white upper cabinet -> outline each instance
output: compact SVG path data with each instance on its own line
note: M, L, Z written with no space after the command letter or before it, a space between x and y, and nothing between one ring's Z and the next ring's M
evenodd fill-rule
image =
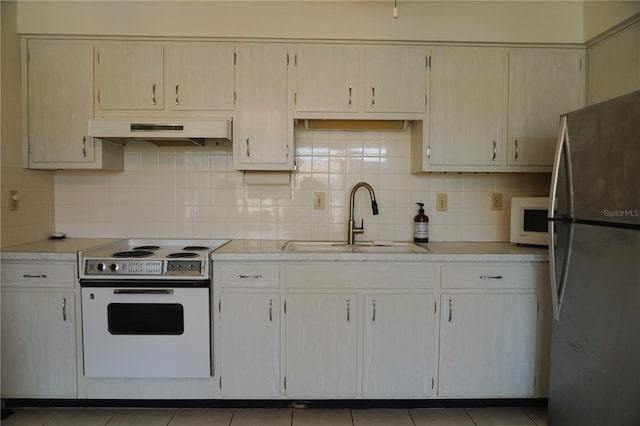
M587 104L591 105L600 102L640 89L640 22L629 27L606 38L589 47L587 51Z
M89 42L77 41L30 40L22 46L28 51L24 57L26 77L23 81L23 101L25 108L23 131L29 168L40 169L103 169L123 170L122 147L88 137L88 120L93 117L93 45Z
M298 118L388 119L387 118L421 119L425 110L427 78L427 64L428 56L426 48L414 46L385 46L365 47L350 45L305 45L297 45L297 52L295 57L296 77L295 113Z
M163 66L163 43L149 42L124 42L109 42L101 43L96 46L96 88L97 106L99 110L163 110L163 85L164 81Z
M424 113L426 105L426 80L427 56L423 47L389 46L364 48L364 87L365 99L364 108L365 112L408 113Z
M232 111L234 107L234 49L232 44L207 42L164 43L158 42L134 42L125 41L100 43L96 47L96 108L104 113L113 110L131 110L152 112L165 111L172 113L179 111Z
M165 96L165 105L168 110L185 111L192 111L196 110L209 111L234 110L234 47L229 44L202 42L192 42L190 43L169 43L165 45L165 77L166 81Z
M504 127L506 116L508 55L506 49L477 47L438 47L432 49L430 136L430 151L428 155L429 166L461 166L460 171L467 169L481 170L494 168L502 164L504 153Z
M287 46L279 44L247 44L236 46L237 59L235 80L237 97L235 118L233 123L234 147L233 159L235 170L293 170L293 120L290 114L288 84L289 55Z
M582 67L584 53L583 49L532 49L523 48L509 50L509 104L507 164L523 166L551 166L553 162L560 115L580 108L583 104L584 83Z
M551 169L560 115L579 108L583 105L584 91L583 50L567 48L438 47L432 49L429 111L425 114L429 119L422 122L414 122L412 129L412 171L475 172L547 172Z
M359 48L355 46L335 45L299 45L296 57L297 77L296 112L358 112L359 108Z

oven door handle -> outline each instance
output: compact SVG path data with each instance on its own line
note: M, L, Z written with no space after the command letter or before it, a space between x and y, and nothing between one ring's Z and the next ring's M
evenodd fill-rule
M114 289L113 292L115 294L125 294L129 295L134 294L146 294L144 295L153 294L173 294L175 290L169 289Z

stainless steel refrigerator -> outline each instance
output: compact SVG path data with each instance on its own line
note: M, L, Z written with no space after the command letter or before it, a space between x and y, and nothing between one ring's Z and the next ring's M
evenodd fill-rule
M551 285L554 314L552 333L548 414L549 426L640 426L640 91L562 115L550 192L549 218Z

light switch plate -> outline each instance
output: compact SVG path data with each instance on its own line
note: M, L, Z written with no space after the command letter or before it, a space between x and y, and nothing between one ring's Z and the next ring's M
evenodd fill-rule
M314 207L313 205L314 210L324 210L325 208L325 192L314 192Z
M437 195L436 206L436 210L439 211L447 211L447 194L445 193L438 193Z
M491 210L498 211L502 210L503 200L503 194L501 193L492 193L491 204Z
M17 190L10 190L9 193L9 210L18 210L18 199L19 199Z

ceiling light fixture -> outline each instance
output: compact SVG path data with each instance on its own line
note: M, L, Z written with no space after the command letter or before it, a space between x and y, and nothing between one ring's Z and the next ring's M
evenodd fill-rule
M397 0L394 0L394 6L392 15L394 19L397 19L399 15L397 5Z

